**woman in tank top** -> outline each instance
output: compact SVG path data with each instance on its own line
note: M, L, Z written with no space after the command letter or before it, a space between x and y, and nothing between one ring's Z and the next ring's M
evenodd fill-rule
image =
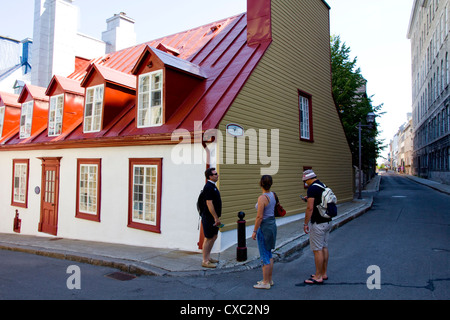
M274 194L270 189L273 183L272 177L268 175L263 175L260 181L260 186L262 190L262 194L258 199L258 203L256 204L257 216L255 223L255 227L252 236L253 240L257 240L263 266L263 280L254 285L254 288L259 289L270 289L273 284L272 276L273 270L273 264L272 251L275 247L275 245L277 230L274 213L275 206L276 202Z

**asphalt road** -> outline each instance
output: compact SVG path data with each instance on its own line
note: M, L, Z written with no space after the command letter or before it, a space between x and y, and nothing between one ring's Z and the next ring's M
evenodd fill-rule
M118 270L8 251L0 251L0 300L26 300L30 299L49 300L113 299L138 300L181 300L170 312L183 313L184 300L197 300L197 305L202 305L202 300L230 300L253 305L259 301L260 308L251 307L253 312L265 312L263 301L276 300L313 300L330 299L395 300L399 299L414 300L448 300L450 296L450 196L438 192L400 176L387 174L383 176L380 190L375 196L373 208L368 213L340 228L331 234L330 248L329 279L323 286L307 286L302 283L314 270L313 256L308 246L291 259L276 264L274 270L274 285L271 290L258 290L251 288L262 276L261 269L215 276L178 278L142 276L126 281L117 280L106 276ZM225 305L218 303L214 312L225 314ZM249 308L240 311L249 313ZM230 307L227 312L236 311ZM206 310L196 308L198 312Z

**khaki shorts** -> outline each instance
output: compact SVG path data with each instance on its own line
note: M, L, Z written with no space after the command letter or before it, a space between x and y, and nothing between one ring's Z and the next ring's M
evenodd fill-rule
M319 251L323 249L324 248L328 248L328 240L332 225L331 222L326 223L316 224L317 223L310 224L310 246L312 251Z

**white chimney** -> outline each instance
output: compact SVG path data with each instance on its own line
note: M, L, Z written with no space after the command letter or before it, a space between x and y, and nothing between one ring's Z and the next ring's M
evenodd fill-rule
M136 45L136 35L134 27L135 21L129 17L123 12L115 15L111 18L107 20L107 31L102 33L102 39L106 44L106 53L110 53Z
M32 84L43 87L47 87L53 75L57 74L66 76L73 71L75 61L74 46L77 33L78 15L78 9L72 4L74 0L35 0L33 47L32 54L33 58L32 73Z

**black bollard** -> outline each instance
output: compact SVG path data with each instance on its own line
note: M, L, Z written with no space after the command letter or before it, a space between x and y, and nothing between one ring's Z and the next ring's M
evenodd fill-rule
M239 221L237 221L238 227L237 232L238 236L237 255L237 261L239 262L243 262L247 260L247 256L246 237L246 221L244 220L245 214L244 212L240 212L238 213Z

